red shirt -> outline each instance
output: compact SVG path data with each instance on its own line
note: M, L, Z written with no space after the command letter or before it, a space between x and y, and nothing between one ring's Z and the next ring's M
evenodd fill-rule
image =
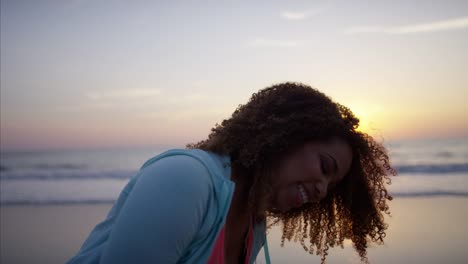
M224 225L221 231L218 236L210 256L208 260L207 264L220 264L224 263L224 245L225 231L225 227ZM251 253L253 238L253 229L252 222L250 222L249 231L248 230L247 250L247 254L246 254L244 263L249 264L249 260Z

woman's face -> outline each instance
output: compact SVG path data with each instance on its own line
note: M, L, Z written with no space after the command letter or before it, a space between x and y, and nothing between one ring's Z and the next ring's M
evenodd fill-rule
M325 197L330 189L333 189L344 177L350 169L352 158L352 152L348 143L338 138L334 138L330 140L318 142L319 141L308 142L286 157L281 162L277 171L272 176L271 182L273 194L271 207L282 212L299 207L308 202L317 202Z

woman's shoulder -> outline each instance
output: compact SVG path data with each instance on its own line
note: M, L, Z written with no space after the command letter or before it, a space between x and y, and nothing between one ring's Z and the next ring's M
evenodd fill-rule
M199 149L171 149L153 157L146 161L141 167L140 171L157 170L161 170L162 167L171 171L176 172L181 169L183 170L190 169L192 175L195 174L199 177L209 176L210 180L214 176L215 178L230 179L230 158L225 155L221 155Z

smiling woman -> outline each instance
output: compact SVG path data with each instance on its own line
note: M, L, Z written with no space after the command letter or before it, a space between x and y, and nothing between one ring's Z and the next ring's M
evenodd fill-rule
M366 254L368 239L382 244L387 226L384 222L383 212L390 213L387 201L393 199L387 192L386 183L390 183L389 175L395 175L395 171L390 165L386 149L365 133L358 130L359 120L347 107L334 102L324 94L306 85L295 83L282 83L262 90L253 95L248 103L239 107L232 116L213 129L207 140L189 146L193 148L198 148L230 156L233 170L232 177L237 186L245 186L238 196L234 196L232 207L236 207L236 197L240 200L237 204L258 220L267 219L271 222L268 228L281 222L283 228L282 245L285 239L299 241L306 251L320 255L324 263L329 248L343 244L344 239L351 239L363 261L367 261ZM307 237L311 245L304 244Z
M367 135L356 130L359 121L348 108L334 102L325 95L306 85L294 83L283 83L264 89L253 95L247 104L239 106L230 118L215 126L206 140L188 145L186 150L170 150L148 160L126 186L106 219L94 229L78 253L69 263L253 263L263 246L266 260L270 262L265 230L280 221L283 226L282 245L285 239L299 241L307 252L320 254L324 263L330 247L343 245L344 239L351 239L362 260L367 262L366 251L368 239L382 243L387 228L382 213L389 213L386 185L389 175L394 173L384 148ZM307 238L310 245L304 244Z

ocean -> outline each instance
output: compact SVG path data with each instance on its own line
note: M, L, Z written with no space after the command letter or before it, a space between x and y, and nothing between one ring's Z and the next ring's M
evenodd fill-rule
M37 204L88 204L113 203L124 186L146 160L166 150L167 149L147 148L87 150L18 151L2 151L0 158L0 205ZM392 183L389 188L390 194L396 197L422 197L449 196L468 197L468 138L461 139L411 140L388 142L383 143L389 150L392 165L398 171L398 176L392 178Z

